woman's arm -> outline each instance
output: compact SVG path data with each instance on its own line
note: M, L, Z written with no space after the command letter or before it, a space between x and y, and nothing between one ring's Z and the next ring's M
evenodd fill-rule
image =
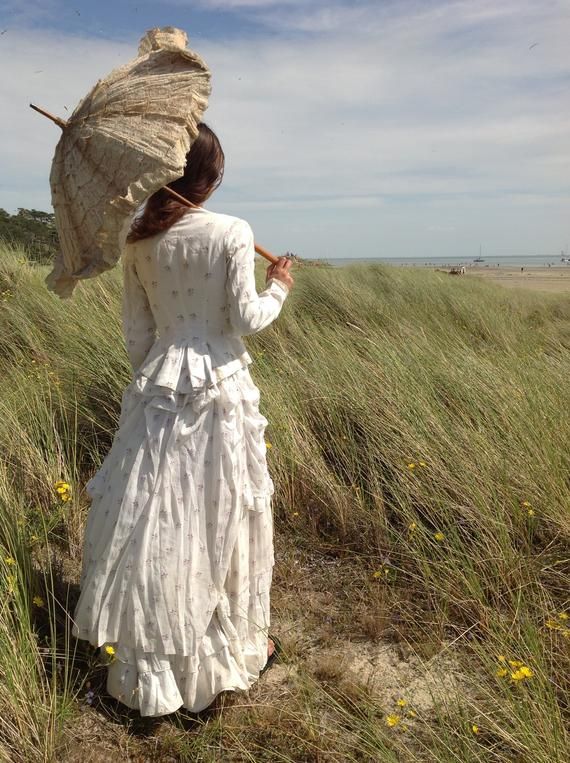
M127 351L133 370L137 370L144 360L154 342L156 334L156 326L147 295L145 290L137 275L134 258L129 254L128 249L122 256L123 270L123 285L122 318L123 330L125 337Z
M228 230L225 237L226 267L226 291L230 312L230 321L235 330L241 335L255 334L271 323L278 315L289 291L286 285L277 279L270 279L261 294L257 293L255 279L255 256L253 231L245 220L237 220Z

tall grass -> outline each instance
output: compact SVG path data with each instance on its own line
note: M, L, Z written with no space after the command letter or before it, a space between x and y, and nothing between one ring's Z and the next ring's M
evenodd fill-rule
M444 274L371 265L354 265L340 269L297 268L295 287L277 323L247 342L255 361L251 371L262 393L262 409L268 419L269 463L275 486L276 528L288 544L317 549L364 565L363 595L381 596L398 636L419 650L422 644L454 645L471 690L438 705L431 714L386 727L384 708L366 692L355 695L302 678L289 718L277 723L289 752L275 740L275 728L261 745L252 722L263 710L251 712L238 731L226 725L224 760L364 760L563 761L568 744L568 541L570 530L570 297L512 290L470 279L450 279ZM27 265L21 251L0 251L0 368L2 375L0 442L4 456L0 474L0 543L3 561L0 566L3 605L0 610L0 740L7 760L60 760L84 684L88 655L76 655L65 610L65 580L77 577L87 500L82 488L108 449L120 414L121 392L131 378L119 322L120 276L117 270L80 285L73 299L61 302L42 285L48 269ZM325 742L316 735L319 721L311 711L325 706L342 728ZM355 637L384 638L381 625L354 621ZM72 500L62 505L52 487L61 478L73 485ZM198 759L199 737L184 738L189 759ZM519 678L509 660L521 662L529 674ZM41 593L45 607L31 603Z

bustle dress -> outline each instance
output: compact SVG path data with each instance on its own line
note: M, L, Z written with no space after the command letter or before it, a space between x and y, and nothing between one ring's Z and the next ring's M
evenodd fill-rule
M270 620L270 591L274 561L272 502L274 485L267 468L265 430L269 420L259 410L260 394L248 370L252 360L241 337L261 331L277 317L288 294L288 286L273 278L258 295L255 282L253 233L247 221L199 208L190 210L165 233L127 245L122 256L124 285L122 323L134 378L123 391L120 417L111 448L86 488L91 500L85 529L79 597L73 617L73 635L98 647L115 649L107 670L107 692L144 716L164 715L183 707L195 713L209 706L219 691L248 689L256 681L267 660L267 639Z

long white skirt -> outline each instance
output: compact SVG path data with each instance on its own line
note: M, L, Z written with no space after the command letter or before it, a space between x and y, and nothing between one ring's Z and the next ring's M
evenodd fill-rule
M195 713L207 707L221 690L248 690L267 661L267 639L270 620L270 589L274 562L272 500L274 486L267 469L265 431L268 421L259 411L259 392L246 366L214 385L185 395L157 386L149 379L139 376L124 390L119 424L110 452L86 488L92 500L86 523L79 599L74 614L73 635L99 647L114 646L116 656L108 669L107 692L145 716L163 715L184 707Z

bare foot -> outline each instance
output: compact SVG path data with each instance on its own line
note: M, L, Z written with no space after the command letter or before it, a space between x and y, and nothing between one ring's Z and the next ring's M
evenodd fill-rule
M275 648L274 642L270 639L268 639L268 656L271 656Z

